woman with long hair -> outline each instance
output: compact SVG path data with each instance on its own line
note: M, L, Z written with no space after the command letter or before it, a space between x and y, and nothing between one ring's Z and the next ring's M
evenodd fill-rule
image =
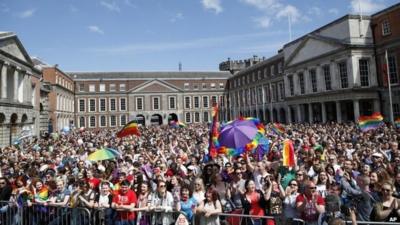
M222 206L220 201L219 200L218 194L215 189L210 188L206 190L205 197L205 198L200 204L197 210L195 211L198 213L202 213L203 215L202 219L200 221L200 225L220 225L219 217L218 214L222 212Z
M375 206L373 210L371 219L377 221L392 222L396 222L400 221L400 201L392 196L393 192L394 192L394 188L393 184L388 182L384 182L381 187L381 196L382 196L381 200L382 201L375 205Z
M253 180L249 179L247 181L246 179L245 187L246 191L245 192L242 196L242 203L244 210L244 214L255 216L254 218L246 218L246 224L253 225L259 225L264 224L262 219L256 218L256 216L265 216L265 209L266 203L264 195L260 190L256 190L255 182Z
M205 189L203 180L200 178L196 178L194 181L194 187L193 196L195 200L199 203L201 203L205 198Z
M139 211L137 215L137 223L140 225L146 225L150 224L150 216L143 211L147 210L151 201L151 187L149 182L142 182L139 187L139 191L140 191L138 196L137 207L135 210Z
M323 171L321 171L318 175L316 184L317 192L319 192L320 196L323 196L321 197L325 198L328 192L330 185L329 179L327 173Z

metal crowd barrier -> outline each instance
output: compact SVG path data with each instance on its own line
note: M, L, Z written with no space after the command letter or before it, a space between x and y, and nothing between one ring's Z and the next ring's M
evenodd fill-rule
M356 221L357 223L357 225L400 225L400 222L386 222L370 221ZM346 225L351 225L352 223L352 221L346 221Z
M217 215L219 215L222 222L221 224L233 225L253 225L255 220L259 220L260 224L264 225L265 224L285 225L287 224L306 225L306 224L303 220L296 218L292 218L288 219L283 215L277 217L275 216L257 216L245 214L243 214L242 210L236 210L231 213L221 213Z

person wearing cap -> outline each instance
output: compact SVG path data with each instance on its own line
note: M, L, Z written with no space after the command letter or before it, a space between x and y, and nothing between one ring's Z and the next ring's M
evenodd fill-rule
M385 169L384 161L384 157L383 154L379 152L376 152L372 154L372 166L373 170L374 170L381 169L379 168Z

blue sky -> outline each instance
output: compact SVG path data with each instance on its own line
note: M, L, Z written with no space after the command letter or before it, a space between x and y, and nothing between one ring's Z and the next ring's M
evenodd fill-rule
M218 64L229 57L233 59L245 59L255 55L269 57L275 54L289 40L288 23L288 14L292 22L292 40L349 13L357 13L360 5L363 13L368 15L398 2L398 0L286 0L0 0L0 31L12 31L16 33L31 56L36 56L50 64L58 64L63 71L177 71L181 61L184 71L218 71Z

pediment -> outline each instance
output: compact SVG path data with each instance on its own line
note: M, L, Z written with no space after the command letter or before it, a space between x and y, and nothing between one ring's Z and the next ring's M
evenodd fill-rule
M169 93L174 92L178 92L182 91L178 88L166 82L158 80L152 80L136 87L130 91L132 92L139 93L137 92L144 93L159 93L164 92Z
M19 40L15 35L12 36L0 39L0 50L21 60L29 64L33 64L31 59L23 46Z
M343 47L344 45L340 43L328 40L326 40L319 38L311 37L307 37L288 58L286 65L289 66L297 64L302 62L305 61L316 58L339 49Z

